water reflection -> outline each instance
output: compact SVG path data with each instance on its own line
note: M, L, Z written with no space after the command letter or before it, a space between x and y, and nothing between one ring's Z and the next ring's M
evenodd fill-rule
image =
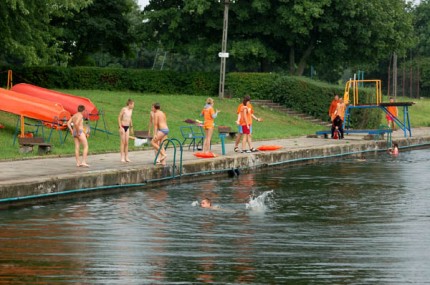
M430 240L430 216L427 205L430 198L426 176L422 169L429 169L430 154L426 151L403 152L396 158L384 155L342 160L323 164L287 168L243 175L232 178L218 178L194 183L173 185L154 189L145 189L97 198L90 198L23 209L0 211L0 283L11 283L152 284L202 283L295 284L425 284L430 278L428 255ZM194 207L190 204L205 197L212 199L223 210L215 211ZM248 207L255 202L258 208Z

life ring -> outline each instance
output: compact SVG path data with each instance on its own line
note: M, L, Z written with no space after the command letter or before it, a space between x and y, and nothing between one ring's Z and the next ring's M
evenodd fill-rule
M263 145L257 148L257 149L261 151L270 151L277 150L283 147L284 146L276 145Z
M217 155L211 152L198 152L194 153L194 156L202 158L213 158L217 156Z

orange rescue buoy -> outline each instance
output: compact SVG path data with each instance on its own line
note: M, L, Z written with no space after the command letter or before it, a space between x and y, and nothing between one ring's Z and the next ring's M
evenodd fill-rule
M198 152L194 153L194 156L202 158L213 158L217 156L217 155L211 152Z
M283 147L284 146L276 145L263 145L257 148L257 149L261 151L270 151L277 150Z

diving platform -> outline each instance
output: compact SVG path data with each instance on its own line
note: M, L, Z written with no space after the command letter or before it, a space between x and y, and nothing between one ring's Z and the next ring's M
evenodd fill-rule
M350 113L352 109L360 109L379 108L388 115L392 116L395 123L404 133L404 137L411 137L412 135L410 122L409 111L409 106L411 106L415 103L411 102L389 102L387 103L372 104L352 105L348 105L345 112L345 119L343 127L345 131L345 133L349 133ZM388 111L387 107L391 106L399 107L403 108L403 116L402 120L392 114ZM368 133L365 129L363 133Z
M358 80L354 79L346 82L343 100L345 101L346 107L344 113L344 121L342 126L345 134L360 133L371 134L378 137L381 135L387 134L387 143L391 146L391 135L393 130L387 126L381 126L377 129L373 130L369 129L350 129L350 118L352 109L381 109L386 114L392 117L393 121L403 132L405 137L412 136L409 112L409 107L415 103L413 102L392 102L382 103L382 95L381 80ZM369 85L369 84L374 85L375 91L373 98L371 100L361 97L361 101L359 95L359 87L363 87L364 84ZM403 117L401 120L399 114L396 116L389 111L390 107L403 108ZM331 131L320 131L315 134L319 135L323 135L326 137ZM365 103L362 101L368 101Z

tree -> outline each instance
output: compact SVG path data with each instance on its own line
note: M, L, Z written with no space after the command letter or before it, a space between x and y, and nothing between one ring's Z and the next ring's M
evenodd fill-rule
M61 44L56 41L56 37L61 32L50 24L53 17L64 17L65 15L74 11L78 11L89 4L93 0L4 0L0 2L0 46L2 47L0 51L0 61L4 63L10 63L27 65L50 64L60 57L64 59L65 54L62 54Z
M382 58L386 58L393 50L402 55L412 42L412 16L404 0L378 0L368 1L346 0L252 0L248 1L238 1L234 4L230 4L230 17L228 35L229 50L231 54L229 60L237 70L268 71L278 68L296 75L302 75L309 61L318 66L330 63L337 69L341 65L360 64L364 63L375 64ZM147 22L147 34L153 41L161 44L164 48L174 51L186 51L199 54L202 58L210 56L214 58L220 49L222 28L222 13L223 5L211 0L151 0L144 12Z
M139 8L134 0L93 0L93 3L75 14L72 14L64 21L61 17L55 21L55 25L62 28L64 32L60 38L63 43L63 49L71 55L70 65L92 65L90 56L98 53L118 57L129 54L131 50L131 46L135 41L131 29L131 14Z
M414 21L415 33L416 33L418 42L416 48L416 52L423 56L430 56L430 0L422 0L416 8L414 12L415 17Z

